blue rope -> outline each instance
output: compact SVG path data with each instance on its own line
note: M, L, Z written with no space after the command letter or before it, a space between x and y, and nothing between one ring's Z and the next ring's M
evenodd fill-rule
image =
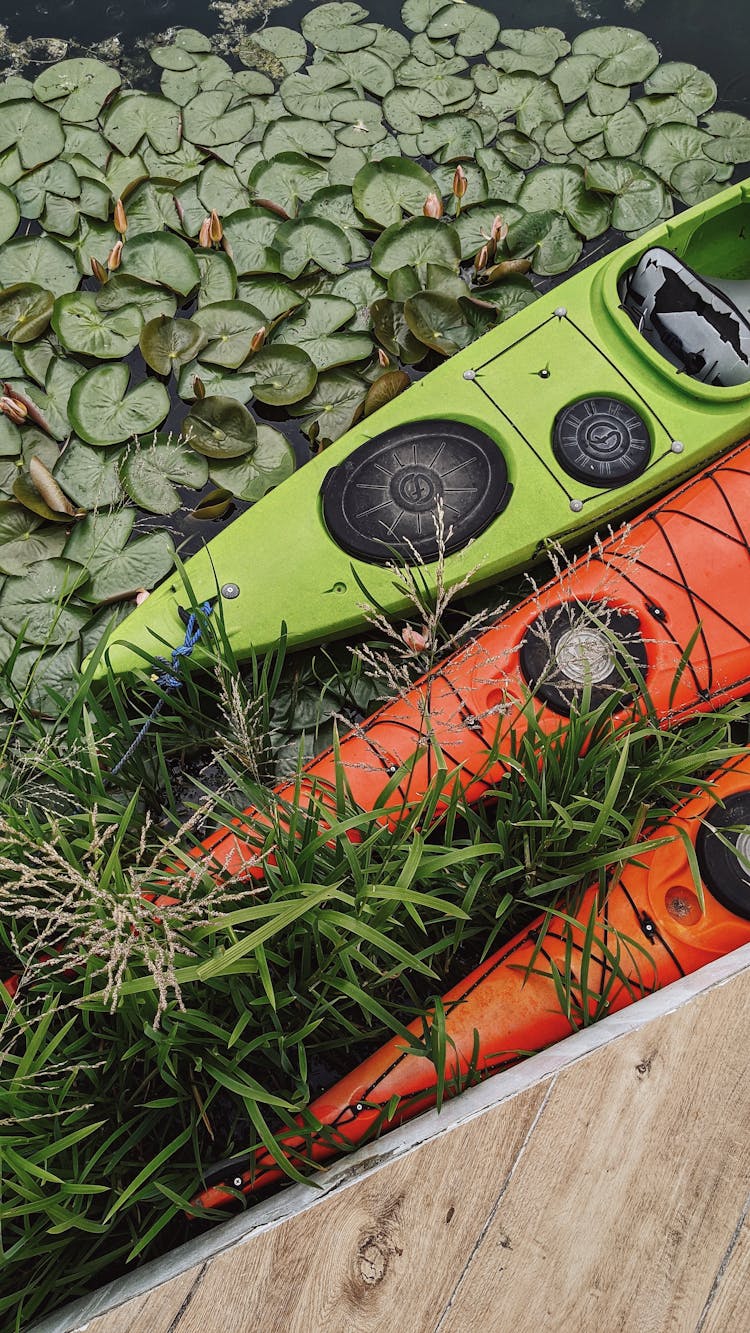
M169 663L164 658L164 668L154 682L164 691L173 692L179 689L183 683L181 675L182 663L185 658L189 657L201 637L201 630L197 614L191 611L188 619L183 643L172 650ZM157 702L138 732L132 743L111 770L112 776L116 776L133 755L148 733L153 723L163 708L167 700L163 695ZM213 608L211 602L204 602L200 609L204 616L210 615Z

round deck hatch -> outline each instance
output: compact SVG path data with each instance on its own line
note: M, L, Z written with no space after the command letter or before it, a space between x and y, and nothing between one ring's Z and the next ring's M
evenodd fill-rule
M610 488L627 484L643 472L651 457L651 438L645 421L629 404L614 398L597 397L580 400L567 406L558 413L553 429L553 451L558 462L571 477L590 486Z
M327 474L321 488L323 517L330 535L340 547L358 559L382 565L395 558L414 563L415 553L426 563L436 559L439 553L436 520L440 501L443 507L446 554L457 551L482 532L508 504L512 489L502 451L490 436L464 423L447 420L427 420L400 425L363 444Z
M731 912L750 921L750 790L728 796L723 806L715 805L704 818L696 840L696 852L701 876L706 886L722 906Z
M598 707L633 679L633 667L645 677L647 666L647 657L638 619L634 614L616 611L604 603L581 604L573 601L542 611L529 627L520 647L520 665L524 677L538 698L559 714L568 715L573 704L581 697L586 686L590 688L591 707Z

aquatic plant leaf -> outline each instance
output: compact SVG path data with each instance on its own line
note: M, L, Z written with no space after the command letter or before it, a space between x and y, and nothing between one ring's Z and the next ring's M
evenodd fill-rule
M126 158L132 154L141 141L145 137L157 153L169 154L178 151L182 136L182 127L179 109L167 98L136 91L127 90L119 92L107 110L101 122L102 130L109 141Z
M500 49L490 50L488 56L491 65L507 72L529 72L541 75L550 74L558 60L570 51L570 45L561 29L541 26L530 29L502 29Z
M533 254L532 263L533 271L540 275L555 275L564 272L576 263L582 252L582 240L565 216L553 215L553 219ZM530 218L541 214L528 214Z
M644 82L644 91L647 95L674 96L691 111L698 114L708 111L715 103L717 95L717 87L712 77L706 72L687 62L665 62L658 66Z
M28 472L19 471L12 488L13 495L23 506L47 521L69 525L72 519L79 517L83 511L77 511L41 459L32 455Z
M398 370L384 372L370 387L365 399L363 416L368 416L398 396L409 387L411 382L408 375L404 371Z
M237 212L223 219L224 234L229 246L229 253L239 278L251 274L265 274L279 271L279 255L272 247L279 225L279 220L262 208L254 206Z
M563 103L569 104L586 95L602 58L595 54L572 54L559 62L549 76L557 88Z
M89 567L91 572L89 581L80 594L84 601L94 604L102 604L131 599L140 591L152 589L170 573L174 565L174 543L168 532L161 530L133 539L124 548L106 557L100 546Z
M320 122L288 116L273 120L265 130L262 142L262 148L265 159L276 158L281 152L292 151L304 155L325 158L333 156L337 146L335 137L327 126Z
M121 78L117 70L95 59L87 58L74 58L55 63L42 72L34 82L33 91L37 100L43 103L54 102L56 110L64 121L83 123L95 120L105 103L120 86Z
M404 301L382 296L371 304L371 311L373 331L378 342L390 355L396 357L406 365L418 364L426 354L426 345L413 334L404 317ZM404 297L414 295L411 290Z
M516 199L525 179L525 174L511 165L502 150L498 150L497 146L478 148L476 156L478 167L481 171L484 181L484 186L472 175L472 163L464 164L468 182L466 198L470 206L476 203L485 201L488 197L511 201ZM445 178L436 171L435 176L445 196L450 192L446 185L450 186L451 180L446 173ZM527 141L538 155L538 149L529 139Z
M104 311L97 305L95 293L82 291L61 295L55 302L51 320L55 334L66 350L92 356L102 360L123 359L138 343L143 325L143 316L139 307L134 304L125 305L113 311Z
M54 298L51 293L32 282L22 282L0 291L0 338L17 343L28 343L38 338L48 326L54 305Z
M666 194L663 184L656 175L643 166L618 159L603 158L588 165L585 172L586 184L593 190L613 196L612 225L624 232L638 230L652 225L660 216L666 201Z
M304 299L292 286L273 277L269 278L259 275L242 278L238 283L237 298L246 302L261 312L264 321L267 325L301 305Z
M13 192L4 185L0 185L0 246L14 235L20 219L20 213L17 199Z
M371 263L375 272L386 278L395 270L404 266L418 267L431 262L441 263L448 267L457 268L461 255L461 242L455 227L427 217L417 217L402 223L393 224L382 233L373 247Z
M263 68L265 63L269 70L273 69L274 77L282 77L285 72L290 73L300 68L307 58L308 50L304 36L297 30L281 25L265 27L251 37L243 40L239 44L238 54L243 63L253 68ZM275 71L274 64L280 67L280 74Z
M128 227L127 235L129 243L138 235L157 232L167 227L176 231L181 231L181 219L175 200L175 188L172 182L164 183L148 180L138 185L131 191L126 192L125 199L127 209Z
M411 332L422 344L444 356L449 356L468 345L473 336L462 306L455 297L436 292L420 292L408 298L404 305L404 317Z
M115 444L155 429L164 421L170 406L169 395L162 384L152 379L146 380L128 392L130 373L128 366L120 363L92 368L81 376L70 391L68 413L71 425L84 442L100 446Z
M573 41L572 50L574 54L598 55L601 59L596 71L596 76L601 82L621 86L642 82L654 71L659 63L659 54L656 47L643 33L630 28L606 25L590 29L578 35Z
M352 184L352 197L355 208L365 217L384 228L400 222L404 212L413 215L421 214L426 199L429 194L439 192L433 176L417 163L403 158L388 157L376 163L367 163L357 174Z
M257 426L257 443L253 454L236 460L214 461L210 463L210 478L218 485L238 498L250 502L255 502L292 474L295 468L295 456L292 446L280 431L262 423Z
M592 116L610 116L621 110L628 105L629 101L630 90L628 86L622 87L600 83L597 79L593 78L590 83L586 94L588 106Z
M237 277L234 265L226 253L219 251L196 251L195 256L201 276L197 299L198 309L218 301L231 300L237 295Z
M647 122L637 107L629 102L623 109L607 117L603 132L606 151L611 157L629 157L635 154L643 141L648 129Z
M75 640L88 617L84 609L69 604L70 597L86 579L86 571L66 558L54 557L30 565L22 577L8 577L0 592L0 626L13 636L22 631L26 643L51 647L59 646Z
M394 63L383 57L383 55L371 47L346 53L338 53L335 57L336 63L343 69L351 83L357 85L381 100L395 87Z
M207 149L243 141L253 128L255 116L253 105L247 102L231 109L232 93L226 90L214 89L198 92L183 108L182 119L184 136L189 141Z
M538 295L531 281L521 274L510 274L499 282L479 286L475 292L484 301L489 301L496 307L501 321L510 317L537 299Z
M670 184L684 202L690 206L702 202L724 188L724 182L718 179L716 172L717 164L706 159L697 159L693 161L682 164L673 171Z
M396 132L418 135L421 131L423 120L439 115L442 110L442 105L436 96L427 90L416 87L395 87L384 99L383 110L386 121Z
M206 396L228 397L243 404L248 402L252 395L252 377L244 372L229 371L217 366L195 360L190 362L181 369L178 379L178 394L183 401L192 402L198 398L195 384L196 378L200 381Z
M122 253L121 271L148 283L165 286L184 296L194 290L200 282L200 271L194 255L187 243L175 235L163 233L144 233L127 242Z
M15 501L0 501L0 575L22 576L35 564L61 555L67 538L64 528L44 524L40 517Z
M417 136L417 151L422 155L434 158L441 163L469 160L475 156L477 149L485 145L479 124L469 117L449 113L424 123L421 132Z
M119 479L119 469L123 454L122 448L101 449L93 448L72 437L68 442L54 469L54 474L67 494L76 505L88 510L114 507L122 501L123 495Z
M22 438L20 428L5 415L0 415L0 458L15 458L20 455L22 446Z
M56 441L65 440L70 432L67 410L71 388L84 373L84 367L74 359L55 356L49 364L43 389L38 384L15 380L9 381L13 389L19 393L27 406L31 420ZM30 435L26 427L26 438Z
M372 303L386 294L386 282L368 268L353 269L337 277L330 286L330 295L341 296L355 307L355 313L350 323L350 328L357 329L368 328L370 324L370 310Z
M333 274L342 273L351 261L351 247L346 233L334 223L321 219L293 219L278 228L273 244L279 258L279 268L287 277L298 278L311 264Z
M711 141L710 135L703 130L692 126L676 124L665 124L651 129L646 136L639 154L640 160L647 168L669 184L674 169L686 162L702 157L706 154Z
M182 433L192 448L210 458L220 459L240 457L255 450L257 433L255 420L242 404L229 397L208 395L204 399L196 401L183 421Z
M131 275L118 270L95 294L96 304L101 311L112 311L133 304L139 307L145 321L155 318L160 315L170 317L175 314L177 306L176 298L170 291L154 286Z
M343 0L343 2L318 4L302 18L301 26L302 32L307 41L325 51L342 52L357 50L370 45L376 40L376 31L368 25L361 24L361 20L368 17L367 11L351 0Z
M157 514L169 514L179 509L182 501L175 484L197 490L202 488L208 480L208 462L205 458L177 439L158 433L151 439L141 439L127 453L121 468L120 477L122 485L130 498L140 509Z
M544 166L527 178L518 198L518 205L529 212L550 209L566 217L571 225L587 239L600 235L610 225L611 206L587 188L583 169L577 166Z
M65 140L60 118L56 111L43 105L36 100L24 98L0 103L0 154L8 149L17 149L22 168L27 172L57 157L64 150Z
M166 376L196 356L206 341L205 334L197 322L187 318L175 319L165 315L159 315L143 325L140 331L139 344L144 360L157 374Z
M253 394L259 401L274 406L283 406L298 402L309 394L316 383L318 372L315 364L304 348L299 346L273 343L265 346L251 357L245 368L253 379Z
M715 162L734 164L750 161L750 119L737 113L729 112L713 112L703 117L702 123L712 137L711 141L703 145L703 152Z
M18 280L19 274L23 274L24 281L33 283L57 296L73 291L78 287L81 276L72 253L66 246L50 237L41 235L11 239L0 247L0 284L6 288Z
M303 154L292 152L282 152L275 156L271 162L261 161L251 170L247 184L251 195L271 201L282 208L291 216L295 214L300 202L311 198L317 190L328 184L329 177L325 167Z
M361 412L366 394L366 387L360 374L343 369L337 369L320 376L313 391L308 398L290 408L291 415L305 418L304 429L306 434L313 435L322 443L333 442L348 430Z
M274 337L273 346L292 345L303 349L320 372L349 362L366 359L372 353L372 344L368 335L361 332L338 332L355 314L354 306L347 300L337 295L320 295L311 297L307 303L283 323ZM305 391L310 392L312 385Z
M345 71L331 66L313 65L307 73L293 73L285 78L278 89L287 113L291 116L328 123L332 118L339 119L333 112L338 105L351 97L351 90L347 85L347 76Z
M81 182L73 166L62 159L57 159L39 167L23 176L15 185L14 192L22 216L26 218L39 218L43 212L50 193L68 199L79 199L81 192Z
M236 300L217 302L200 308L194 317L196 325L203 331L203 349L201 353L201 361L232 369L238 369L250 354L253 339L265 325L265 318L259 309L248 303Z
M455 49L459 56L477 56L489 50L497 40L500 32L500 24L494 14L468 3L454 3L440 8L430 22L426 30L429 38L438 41L445 38L456 38Z

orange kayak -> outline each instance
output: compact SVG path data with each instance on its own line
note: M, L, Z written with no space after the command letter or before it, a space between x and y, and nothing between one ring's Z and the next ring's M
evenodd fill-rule
M616 1010L750 941L750 754L749 750L713 775L710 790L694 796L644 842L642 856L625 867L603 903L596 885L588 889L575 916L541 915L442 998L445 1021L444 1093L445 1097L559 1040L602 1015ZM283 1154L298 1168L325 1161L436 1104L438 1080L435 1064L397 1035L317 1099L299 1122L303 1133L285 1132L278 1139ZM209 1209L229 1203L239 1192L252 1193L281 1180L284 1174L264 1148L249 1160L218 1163L194 1202ZM408 1026L418 1047L434 1019L434 1010ZM702 881L702 893L696 890L685 840L694 846Z
M604 703L620 692L612 723L624 723L651 708L664 728L748 693L750 685L750 444L745 442L581 558L466 647L420 680L406 695L387 704L341 740L337 756L329 749L306 766L301 782L283 784L275 790L280 809L309 805L313 797L324 808L335 809L337 768L358 808L373 810L391 783L387 817L395 822L427 792L438 771L438 751L447 786L458 785L472 802L503 780L511 757L532 720L546 733L563 732L572 707L586 689L592 705ZM218 872L241 877L261 875L258 854L268 830L269 820L251 808L229 826L217 831L191 854L209 858Z

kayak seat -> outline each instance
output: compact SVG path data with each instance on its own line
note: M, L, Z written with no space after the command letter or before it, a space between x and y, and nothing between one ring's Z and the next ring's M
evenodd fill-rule
M695 272L674 254L660 247L652 247L644 253L638 264L624 275L620 289L622 305L648 343L678 369L702 383L723 387L743 384L750 381L750 281L730 281L705 277Z

